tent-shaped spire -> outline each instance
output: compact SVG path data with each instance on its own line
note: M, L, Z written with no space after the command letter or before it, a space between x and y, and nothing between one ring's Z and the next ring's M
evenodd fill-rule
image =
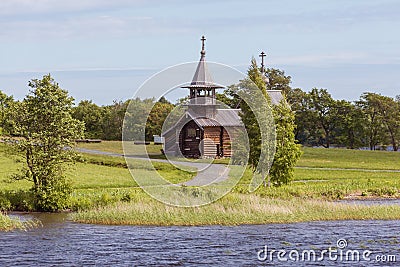
M213 83L212 77L208 70L207 65L205 59L205 42L206 38L202 35L201 42L202 40L202 45L201 56L191 83L189 86L182 87L185 88L201 88L205 89L220 88L224 88L220 86Z

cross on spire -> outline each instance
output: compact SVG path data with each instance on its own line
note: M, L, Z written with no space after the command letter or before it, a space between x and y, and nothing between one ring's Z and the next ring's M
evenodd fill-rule
M265 72L264 57L266 57L266 52L265 54L263 50L259 56L260 58L261 56L261 72L263 73Z
M203 35L201 39L202 43L202 47L201 54L204 55L205 53L205 43L206 39L204 35Z

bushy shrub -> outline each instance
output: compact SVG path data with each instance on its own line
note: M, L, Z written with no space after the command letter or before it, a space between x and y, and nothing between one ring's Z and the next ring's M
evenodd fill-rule
M0 196L0 212L2 212L7 211L11 209L11 204L10 200L5 197L1 195Z
M20 191L8 191L0 192L0 205L5 209L3 210L25 211L31 211L35 210L34 203L33 199L34 199L32 192L19 190Z
M62 179L57 179L47 186L43 186L37 189L32 189L34 197L34 201L35 209L39 211L43 211L52 212L57 211L64 210L68 207L70 198L72 191L70 184L66 181Z

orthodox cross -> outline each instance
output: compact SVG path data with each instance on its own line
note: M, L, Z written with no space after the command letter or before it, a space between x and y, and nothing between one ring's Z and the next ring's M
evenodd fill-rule
M263 73L265 72L264 57L266 57L266 53L264 53L263 50L259 56L260 58L261 56L261 72Z
M201 39L202 43L202 49L201 53L204 54L205 52L205 45L206 37L205 39L204 34Z

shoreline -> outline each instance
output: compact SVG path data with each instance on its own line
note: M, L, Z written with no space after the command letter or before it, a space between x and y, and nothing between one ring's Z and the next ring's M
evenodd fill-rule
M233 197L228 195L228 200L221 200L205 206L189 208L185 207L173 207L159 202L150 198L134 203L125 203L119 202L112 205L76 212L69 210L54 213L48 212L9 211L1 215L14 225L10 227L0 227L0 231L23 230L33 227L40 227L40 219L34 218L40 215L65 215L67 220L75 223L104 225L149 226L229 226L297 223L317 221L371 220L400 220L400 206L396 203L390 204L390 202L400 200L398 197L349 196L339 200L326 200L316 199L310 200L297 198L290 200L267 198L262 198L258 196L233 193ZM365 205L361 203L345 203L352 200L362 202L387 201L389 203L381 204ZM247 205L240 207L237 202L251 201ZM33 219L22 220L23 217L32 215ZM137 209L138 206L145 206L147 210ZM247 209L252 209L251 213L245 213ZM226 201L233 202L234 204L227 203ZM258 203L259 207L254 208Z
M359 203L353 204L338 201L295 199L290 200L263 198L258 196L238 194L233 194L207 206L192 208L171 207L152 200L145 200L135 203L121 203L71 214L70 219L75 222L82 223L109 225L167 226L237 225L251 224L292 223L318 221L361 220L400 220L400 205L364 205Z

